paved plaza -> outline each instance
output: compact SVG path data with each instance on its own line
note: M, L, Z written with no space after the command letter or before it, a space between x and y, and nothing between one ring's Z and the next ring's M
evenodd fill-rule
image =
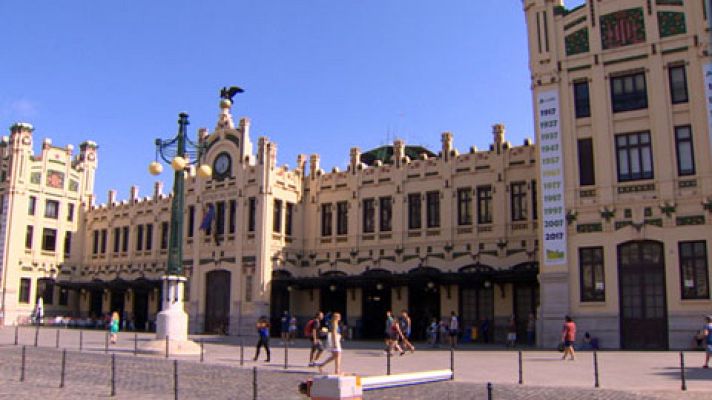
M120 333L118 344L105 349L105 331L83 331L81 353L79 349L79 330L41 328L37 337L38 347L34 346L36 330L29 326L18 330L18 346L14 345L15 329L7 327L0 329L0 398L34 398L38 396L57 398L105 398L111 395L111 353L115 354L115 398L174 398L174 360L178 360L178 397L184 399L253 399L254 366L257 366L257 394L259 399L301 399L296 386L316 371L307 367L308 349L303 339L288 349L287 369L285 369L284 348L276 338L272 340L273 349L271 363L251 361L254 351L251 339L245 339L243 367L240 366L240 338L231 337L195 336L205 344L204 362L197 356L186 357L133 355L134 339L139 345L155 336L151 334ZM580 351L576 361L561 361L559 352L528 349L506 350L502 348L465 345L454 351L456 381L369 392L365 399L487 399L487 382L493 382L493 399L712 399L712 371L700 368L705 354L701 352L685 352L687 392L681 391L679 352L637 352L607 351L598 353L600 389L594 388L593 354ZM361 375L386 374L387 360L378 342L349 342L344 343L344 371ZM391 373L450 368L450 353L449 349L430 349L421 344L415 353L391 358ZM65 387L59 389L62 349L67 349ZM25 381L20 383L22 348L24 344L26 353ZM519 385L518 350L522 350L523 384Z

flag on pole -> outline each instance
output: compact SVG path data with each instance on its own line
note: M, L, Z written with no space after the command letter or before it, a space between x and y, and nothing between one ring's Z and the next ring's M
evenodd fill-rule
M211 228L215 213L214 206L213 204L209 204L207 210L204 215L201 224L199 228L200 230L204 230L206 233L210 233Z

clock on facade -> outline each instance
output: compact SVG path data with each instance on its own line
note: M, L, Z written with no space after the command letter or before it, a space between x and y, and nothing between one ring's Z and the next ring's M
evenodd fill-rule
M221 179L226 177L229 175L231 163L231 159L230 155L226 152L222 152L216 157L214 163L213 168L215 177Z

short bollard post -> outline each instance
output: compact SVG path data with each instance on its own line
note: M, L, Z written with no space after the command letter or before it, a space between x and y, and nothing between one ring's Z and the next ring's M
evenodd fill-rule
M455 356L454 347L451 347L450 350L450 362L451 376L451 380L454 380L455 364Z
M18 345L19 331L19 327L17 324L15 327L15 332L14 345Z
M685 372L685 367L684 354L681 350L680 355L680 363L681 383L681 388L682 392L687 390Z
M62 353L61 366L61 370L60 383L59 388L64 388L65 379L66 359L66 349L63 349Z
M200 343L200 361L201 363L204 362L204 340L201 340Z
M523 384L523 368L522 351L518 351L518 375L519 377L518 384Z
M387 375L391 375L391 353L390 348L387 352L387 362L386 369Z
M60 338L60 331L58 328L56 331L56 348L59 348Z
M594 364L594 373L595 383L594 387L597 388L599 388L600 387L599 382L599 377L598 364L597 353L595 350L593 354Z
M174 360L174 399L177 400L178 398L178 359Z
M487 398L488 400L492 400L493 398L493 386L491 382L488 382L487 385Z
M26 346L23 345L22 349L21 362L21 369L20 382L24 382L25 378L25 372L26 352Z
M40 324L36 325L35 336L34 343L34 347L38 347L38 343L39 329L39 325Z
M169 358L169 337L170 336L166 335L165 340L165 358Z
M138 335L139 334L135 333L134 338L134 354L136 357L137 353L137 347Z
M257 371L257 367L253 367L253 400L257 400L258 398L258 384Z
M244 345L242 337L240 340L240 366L243 366L244 364Z
M285 341L284 344L284 369L288 369L288 341Z
M112 397L116 396L115 379L115 355L116 354L112 353L111 358L111 397Z
M106 332L105 337L105 354L109 353L108 352L109 338L109 332Z

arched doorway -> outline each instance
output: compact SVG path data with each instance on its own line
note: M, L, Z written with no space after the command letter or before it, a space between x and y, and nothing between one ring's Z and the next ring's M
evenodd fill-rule
M408 310L411 321L411 338L414 340L422 340L426 339L426 331L429 324L433 318L440 319L441 315L440 302L440 295L437 283L432 280L417 279L408 284ZM394 316L400 316L401 310L393 310ZM455 310L447 310L448 317L450 312Z
M383 339L385 330L385 317L386 313L391 307L391 286L381 283L370 283L362 287L362 317L360 334L363 339Z
M668 334L665 283L665 272L663 244L655 241L633 241L618 245L618 264L620 319L621 349L668 349Z
M231 273L226 270L216 270L206 273L206 279L205 328L204 328L205 333L227 334L229 330L230 300L230 289Z

